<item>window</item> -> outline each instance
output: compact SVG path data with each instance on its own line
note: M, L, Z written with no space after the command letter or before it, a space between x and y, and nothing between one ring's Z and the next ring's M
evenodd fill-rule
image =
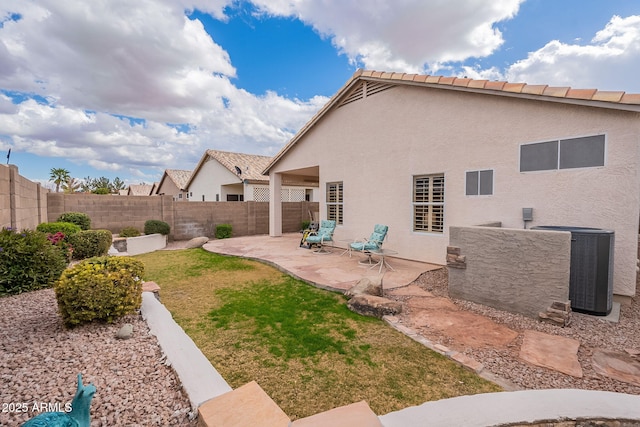
M444 174L438 175L423 175L414 177L413 194L413 230L438 233L444 233Z
M604 166L605 148L605 135L591 136L528 144L521 145L520 150L520 172L579 168Z
M480 171L472 171L466 172L466 196L485 195L493 195L493 170L482 170Z
M335 220L337 224L343 224L343 182L334 182L332 183L327 183L327 193L326 197L327 213L327 220Z

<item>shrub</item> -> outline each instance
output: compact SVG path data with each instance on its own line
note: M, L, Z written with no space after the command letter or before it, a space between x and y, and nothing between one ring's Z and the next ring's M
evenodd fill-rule
M301 222L301 228L302 230L306 230L308 229L311 222L312 221L306 220Z
M57 282L54 287L59 310L65 324L69 327L91 322L95 320L107 322L112 322L125 315L134 312L141 306L142 280L144 273L144 266L142 262L130 257L97 257L82 261L72 268L65 271Z
M168 235L170 232L170 228L169 224L163 221L157 220L146 220L144 227L144 234L154 234L158 233L164 235Z
M79 226L83 230L89 230L91 226L91 219L87 214L79 212L67 212L60 215L57 220L59 222L68 222L73 223Z
M36 230L46 233L55 234L59 232L63 233L66 236L77 233L77 232L81 231L81 227L75 223L67 222L49 222L47 223L42 223L37 226Z
M44 233L38 231L24 230L19 233L10 229L3 228L0 232L0 295L16 294L49 287L59 278L66 265L66 261L62 251L51 244Z
M232 235L232 225L230 224L220 224L216 226L215 235L215 237L218 239L230 238Z
M84 230L69 236L66 238L73 248L73 259L84 259L99 256L107 255L109 249L112 243L112 233L108 230Z
M124 227L119 234L119 237L136 237L141 235L140 231L134 227Z

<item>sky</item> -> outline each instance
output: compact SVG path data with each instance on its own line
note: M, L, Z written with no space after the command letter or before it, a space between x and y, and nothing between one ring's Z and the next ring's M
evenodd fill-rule
M295 134L359 69L453 76L640 93L640 1L634 0L140 0L3 0L0 4L0 161L4 163L11 148L10 163L18 166L20 174L51 189L50 169L66 168L74 178L118 177L129 184L158 182L165 169L193 169L207 149L274 156Z

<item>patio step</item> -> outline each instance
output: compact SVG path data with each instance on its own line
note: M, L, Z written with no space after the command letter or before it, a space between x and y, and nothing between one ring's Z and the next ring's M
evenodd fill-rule
M289 427L291 420L254 380L234 390L216 397L200 405L198 409L198 427L248 427L252 426L271 427Z
M325 427L329 426L334 427L383 427L378 418L365 401L361 401L356 403L337 408L305 418L294 421L290 427Z

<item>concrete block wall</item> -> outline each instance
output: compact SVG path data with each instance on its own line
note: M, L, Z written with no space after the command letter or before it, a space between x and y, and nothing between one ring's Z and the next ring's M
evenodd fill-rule
M173 200L171 196L118 196L102 195L49 193L48 202L48 216L54 220L62 213L71 211L87 213L92 221L92 228L108 229L113 233L119 233L124 227L133 226L142 231L147 220L156 219L167 222L171 226L170 240L184 240L200 236L215 237L215 227L220 224L232 224L234 236L269 234L269 207L267 202L192 202L186 203ZM308 211L318 210L318 202L283 202L283 232L299 232L301 222L309 217Z
M14 165L0 165L0 227L10 227L18 229L35 229L39 223L47 221L47 212L46 195L48 191L40 186L40 184L31 181L19 175L18 168Z
M449 292L452 297L469 300L503 310L518 313L535 318L555 301L563 302L569 299L569 284L571 241L571 233L565 232L483 227L452 227L450 229L450 241L448 261L449 269Z

